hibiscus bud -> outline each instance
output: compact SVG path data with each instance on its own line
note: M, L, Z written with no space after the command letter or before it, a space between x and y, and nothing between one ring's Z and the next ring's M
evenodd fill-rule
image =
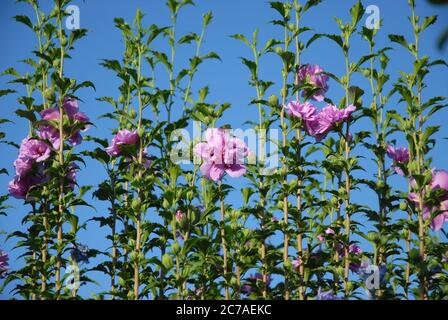
M130 109L129 114L131 118L136 118L137 114L136 110L134 109Z
M273 107L278 106L279 101L277 96L276 95L272 95L268 98L268 102L269 106Z
M143 137L144 133L145 133L145 129L143 128L139 128L137 131L138 135L140 138Z
M66 39L65 35L62 35L60 38L60 43L62 47L65 47L67 44L67 37Z
M48 88L44 91L44 95L45 99L52 101L56 100L55 99L55 93L53 89L49 88Z
M380 56L380 59L379 59L382 64L384 64L388 62L389 60L389 58L383 54L383 55Z
M173 261L172 257L167 253L165 253L162 258L162 265L166 268L164 269L168 269L168 270L172 268L174 264Z
M381 180L377 182L377 188L379 189L383 189L385 186L385 184L383 180Z
M172 245L172 247L173 253L177 255L180 251L181 248L179 242L175 241Z
M405 211L407 210L407 203L403 201L404 202L401 202L399 206L400 210Z
M365 70L364 68L362 72L365 77L369 77L370 75L370 70L366 68Z
M133 210L138 210L140 206L141 202L139 198L134 198L132 201L131 206Z
M125 103L125 97L121 95L120 95L118 99L118 102L121 104Z
M53 68L59 68L60 63L60 59L55 59L52 64Z
M138 252L134 251L130 253L130 262L137 262L139 257Z

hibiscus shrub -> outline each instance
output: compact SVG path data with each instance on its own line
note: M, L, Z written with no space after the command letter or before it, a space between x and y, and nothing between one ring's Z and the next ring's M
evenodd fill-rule
M95 282L93 272L103 272L107 279L93 297L103 299L363 299L446 299L448 295L448 247L443 223L448 221L448 171L433 167L429 152L435 148L434 134L441 128L433 124L434 114L446 107L446 97L423 95L431 68L448 66L443 60L432 60L420 52L419 40L426 28L436 22L436 17L418 18L414 1L408 0L414 42L400 35L389 34L391 44L412 54L410 73L388 74L390 47L377 47L377 30L363 26L364 5L358 0L350 9L348 21L336 18L338 34L321 34L301 23L310 10L318 10L321 0L270 2L274 18L272 28L280 29L283 37L260 44L258 28L249 38L242 34L231 35L251 56L240 59L249 72L249 83L255 97L246 104L258 107L258 121L247 122L257 142L256 148L228 125L217 128L216 124L231 104L209 102L209 87L196 83L199 67L210 60L221 60L216 52L201 53L201 47L213 18L212 12L203 13L201 33L176 34L176 26L185 6L195 5L192 0L167 0L171 24L161 27L151 23L139 9L132 23L116 17L114 23L123 40L123 57L106 57L98 64L119 79L118 91L97 97L98 103L107 104L110 110L101 116L117 124L108 137L89 136L87 131L93 124L79 102L85 88L96 88L92 82L69 79L64 69L77 42L88 34L83 28L68 32L61 26L70 0L55 0L51 12L44 13L36 0L25 0L35 11L36 18L16 15L15 20L30 28L36 36L36 49L31 57L23 61L30 71L22 75L12 67L2 72L16 88L0 90L0 96L16 94L19 107L15 113L30 123L20 145L4 140L5 134L0 131L0 142L19 149L8 187L9 196L23 201L23 206L11 208L6 203L8 196L0 196L0 216L23 210L21 230L7 232L21 253L17 269L8 267L8 254L0 249L0 277L5 278L0 288L13 297L29 299L73 299L90 298L79 292L80 286ZM344 74L334 74L311 61L303 61L303 53L322 40L332 42L340 51ZM75 175L93 160L104 168L106 179L91 186L79 186ZM80 229L100 227L107 235L108 248L89 248L81 241ZM282 67L276 79L261 79L266 56L278 57ZM193 44L195 49L188 61L181 61L175 52L186 44ZM362 203L353 194L369 190L374 196L375 207ZM352 46L354 38L361 38L368 49L363 56L355 56ZM82 223L75 208L86 205L92 214ZM205 133L189 141L181 134L193 128ZM400 191L390 181L395 174L409 187ZM364 157L372 157L375 172L365 170ZM83 139L92 142L93 149L78 151ZM96 212L95 203L106 202L108 212ZM229 201L229 194L241 197L241 206ZM245 183L239 190L234 189L233 178ZM331 86L341 86L341 95L332 94ZM391 104L390 98L397 97L401 111ZM0 170L0 174L9 174L9 168ZM271 134L278 129L280 139Z

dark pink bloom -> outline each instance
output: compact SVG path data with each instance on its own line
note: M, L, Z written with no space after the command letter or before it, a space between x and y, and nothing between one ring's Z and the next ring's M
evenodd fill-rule
M349 253L351 253L355 255L360 255L362 253L362 249L357 245L355 244L351 244L349 247Z
M74 163L71 163L68 168L68 171L66 175L66 179L68 180L68 186L71 190L72 189L75 187L76 183L76 179L77 171L79 170L79 166Z
M232 177L240 177L246 173L246 167L243 165L244 159L248 154L248 150L246 144L241 140L235 137L231 137L224 129L213 128L206 131L206 143L198 143L194 148L195 154L201 157L204 162L201 166L201 171L204 176L214 181L221 180L225 173Z
M1 250L0 251L0 278L5 276L8 270L9 264L8 266L8 262L9 258L7 253Z
M317 108L315 106L308 102L301 103L297 101L291 101L285 106L287 113L291 116L292 116L305 120L310 120L315 116Z
M78 103L76 99L68 97L64 101L63 108L64 112L70 120L81 123L86 123L90 121L87 115L79 111ZM55 128L51 125L40 126L37 133L41 139L49 140L52 144L55 149L58 149L60 145L60 141L59 130ZM60 116L60 108L56 106L52 108L46 109L41 112L41 116L43 120L50 121L58 121ZM79 145L82 141L82 137L78 130L69 138L69 142L73 145ZM80 130L84 131L87 130L90 126L86 125Z
M308 134L315 137L317 141L321 141L335 125L347 120L350 116L356 109L355 105L350 105L346 108L340 109L333 105L329 104L325 107L318 113L306 120L305 123Z
M443 189L448 191L448 172L444 170L433 170L433 176L430 185L431 189L435 190L436 189Z
M386 150L387 154L394 162L403 163L407 163L409 160L409 152L407 148L403 147L395 148L391 145L388 145L387 149Z
M322 242L325 240L324 236L321 234L320 233L317 237L318 240Z
M79 113L79 108L77 100L73 98L66 97L64 101L63 108L64 112L69 118L84 122L88 122L89 120L85 114ZM60 108L57 106L52 108L46 109L40 113L43 120L50 121L54 121L59 119L60 115Z
M393 167L396 173L403 176L404 174L403 170L397 165L395 164L404 164L408 162L410 157L408 149L404 147L396 148L395 149L392 145L388 145L386 151L388 156L393 160L395 165Z
M16 176L14 179L9 182L8 187L8 191L10 195L18 199L25 199L28 192L31 186L29 179Z
M113 139L111 144L107 149L106 147L106 152L111 156L116 156L121 155L122 151L119 146L128 145L136 145L139 139L138 135L136 131L130 131L126 129L124 129L119 131Z
M19 176L23 176L30 172L33 166L33 159L30 158L25 156L19 156L19 158L14 161L14 166L16 170L16 175Z
M75 133L70 137L69 138L69 142L74 146L81 144L83 139L82 136L79 131Z
M333 229L329 228L328 227L325 231L325 232L328 236L329 234L334 235L335 233L335 231Z
M176 214L175 215L177 221L180 222L184 219L184 214L181 210L177 210Z
M41 112L40 114L42 118L42 120L51 121L58 120L60 116L59 107L54 107L52 108L46 109L42 111Z
M298 270L301 264L301 261L299 257L293 260L292 261L292 265L293 269Z
M36 133L39 138L43 140L47 140L51 143L53 148L57 150L60 146L60 135L59 130L50 125L43 125L45 126L41 126L37 129Z
M40 162L44 161L50 157L51 151L50 147L46 142L35 139L27 138L23 140L19 150L19 157L25 157L37 161L35 162Z
M256 273L249 276L248 279L250 282L250 284L246 284L242 286L242 292L249 294L249 293L254 292L255 292L256 287L255 284L257 281L263 281L263 275L259 273ZM268 274L266 281L266 286L269 286L271 281L270 277Z
M325 97L325 93L328 91L328 87L327 82L329 77L323 73L323 69L319 66L315 64L306 64L300 66L297 73L298 81L298 85L310 85L319 90L312 95L311 99L318 101L322 101ZM307 90L303 90L302 96L306 96L308 94Z
M424 204L423 207L423 217L428 220L431 216L431 214L437 211L441 211L442 212L435 216L431 222L430 226L432 230L437 231L441 230L445 222L448 222L448 199L445 197L439 200L441 201L439 206L435 206L431 208ZM433 190L442 189L448 191L448 172L444 170L432 170L432 179L429 186ZM419 195L415 192L410 192L408 195L408 199L413 202L417 205L420 203L420 199ZM410 185L415 186L415 181L413 178Z
M66 97L64 101L63 107L65 111L69 118L74 118L79 111L79 108L78 103L76 99L70 97Z

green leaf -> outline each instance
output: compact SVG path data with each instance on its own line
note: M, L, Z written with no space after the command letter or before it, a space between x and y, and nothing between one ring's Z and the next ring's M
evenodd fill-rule
M71 32L69 40L69 46L71 46L78 40L86 36L87 32L88 32L87 29L76 29Z
M364 8L361 2L358 0L354 6L350 9L350 13L352 20L352 26L353 28L357 26L357 25L361 19L365 11L364 12Z
M234 35L229 36L235 39L239 40L245 43L247 46L252 47L252 45L249 41L244 35L240 34L234 34Z
M241 59L243 64L247 66L251 73L253 81L254 80L256 80L257 76L257 67L255 62L251 60L249 60L245 58L239 58Z
M370 55L366 55L360 58L358 62L356 63L354 67L351 71L354 72L359 70L359 68L362 64L376 56L376 54L368 54Z
M117 60L113 60L103 59L100 65L110 70L116 71L118 74L121 70L121 66L119 61Z
M219 55L215 52L210 52L205 55L203 56L202 57L203 60L210 59L216 59L220 61L222 61Z
M388 35L389 38L391 42L393 42L397 43L401 45L407 49L410 50L410 48L404 36L400 35L390 34L392 35Z
M89 87L94 89L95 92L96 90L96 88L94 84L92 83L94 82L88 81L84 81L79 84L75 86L74 90L75 92L81 88L85 88Z
M33 123L34 122L37 120L35 115L34 111L28 110L19 109L14 112L20 117L28 119L29 121Z
M305 12L314 6L317 6L320 2L321 4L322 0L308 0L304 6L303 8L303 12Z
M436 16L431 16L425 17L420 28L421 28L420 32L424 31L426 28L433 24L437 21L437 16L435 15Z
M188 44L198 39L198 35L197 34L192 32L182 37L178 40L178 44L183 44L188 43Z
M28 16L22 15L16 15L18 16L14 16L14 18L16 21L24 24L30 28L34 30L34 28L33 24Z
M287 19L287 13L285 9L284 3L280 2L270 2L270 4L271 8L275 10L280 14L283 19Z
M7 89L5 90L0 90L0 97L5 96L11 93L15 93L16 92L15 90Z
M341 36L340 35L330 34L315 34L314 36L309 39L306 45L306 47L307 47L316 40L320 38L325 37L332 40L338 44L342 49L343 47L343 40Z

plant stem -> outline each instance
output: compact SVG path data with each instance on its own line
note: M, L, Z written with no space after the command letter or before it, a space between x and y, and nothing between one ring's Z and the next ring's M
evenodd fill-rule
M345 160L346 162L345 179L345 227L346 245L344 246L345 254L344 277L344 285L346 299L349 295L349 273L350 259L349 255L350 233L350 179L349 161L350 157L350 144L349 140L350 128L350 120L347 120L345 138ZM345 52L345 62L346 68L347 82L345 86L346 100L346 108L349 104L349 98L350 72L349 65L348 52Z
M288 213L288 196L286 193L283 198L283 202L284 236L283 254L284 274L284 283L285 289L284 296L285 300L289 300L290 296L288 273L287 266L289 258L288 251L289 246L288 223L289 214ZM285 149L286 147L286 139L287 131L286 133L285 114L285 108L287 92L287 80L289 71L286 63L284 63L283 70L283 82L281 94L282 98L282 102L280 118L281 123L282 137L282 148ZM286 163L286 158L283 154L284 161L282 169L283 181L284 185L288 184L287 183L287 175L288 169ZM288 49L289 45L288 30L285 24L284 33L284 49L285 53Z
M298 183L296 196L297 200L297 220L298 218L297 227L297 255L301 262L299 268L300 283L298 292L300 300L304 300L304 289L303 285L304 277L303 245L302 224L301 225L302 216L302 176L299 174L297 177L297 183ZM299 33L300 17L299 10L297 10L297 0L294 1L296 10L295 11L296 31L295 42L296 55L296 59L295 63L296 67L300 67L300 54ZM302 140L300 128L296 130L297 152L297 163L302 163L301 154L302 148L301 144ZM297 74L294 78L296 87L297 87L299 83ZM299 92L296 88L296 100L300 102Z
M62 230L64 207L64 177L60 176L59 195L59 204L57 222L57 257L55 279L56 277L56 295L58 300L60 299L61 283L61 276L63 244L63 228ZM58 155L59 157L59 164L62 170L64 166L64 143L63 120L64 110L63 106L65 97L64 93L61 88L59 106L59 138L60 142ZM63 32L61 12L58 13L58 18L60 37L60 63L59 76L62 80L63 75L63 71L65 54L65 50L62 41ZM61 10L63 8L58 8Z
M225 299L228 300L230 299L229 289L228 285L227 274L228 270L227 251L225 235L225 211L224 196L222 190L222 183L220 179L218 186L219 190L218 190L220 198L220 202L221 224L221 239L222 243L223 259L223 272L225 287Z
M137 300L139 299L139 294L140 280L139 276L140 270L140 259L141 247L142 225L142 221L143 217L142 213L139 208L136 219L136 249L137 259L134 265L134 299ZM137 92L139 109L138 130L139 135L142 127L143 113L143 106L141 94L142 89L141 86L141 70L142 50L139 45L138 52L138 57ZM138 163L139 167L138 172L138 180L141 185L142 175L143 152L144 148L144 135L139 136L140 140L139 148ZM137 191L137 195L139 199L143 199L141 192L141 187L139 186Z

